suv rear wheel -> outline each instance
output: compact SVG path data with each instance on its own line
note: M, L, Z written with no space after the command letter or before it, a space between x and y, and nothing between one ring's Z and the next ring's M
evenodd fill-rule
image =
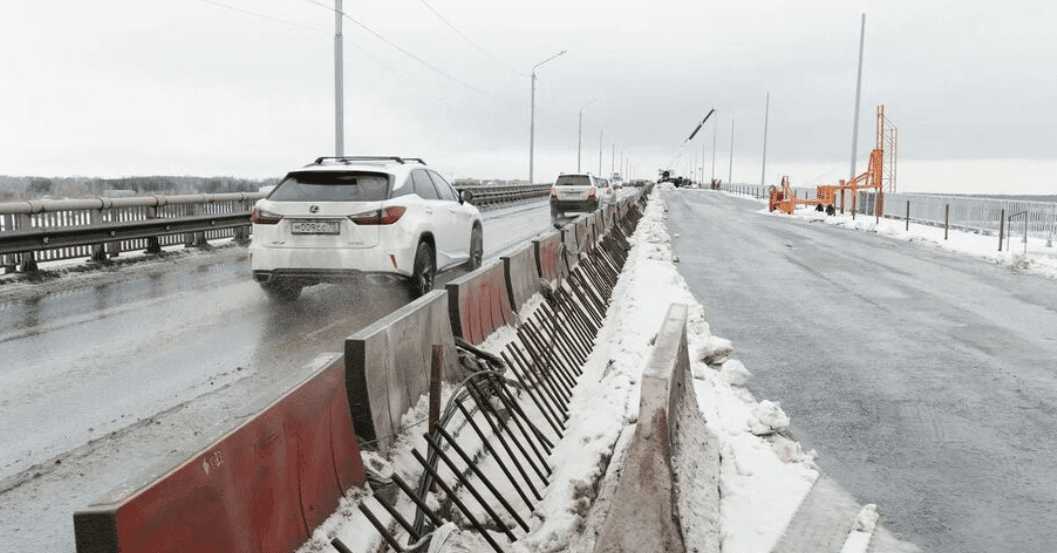
M472 231L470 242L470 256L467 262L467 268L471 271L475 270L481 267L483 259L483 236L481 228L475 226Z
M433 259L433 250L427 242L420 242L417 249L414 264L412 277L409 283L409 288L412 296L417 298L426 294L433 289L435 273L435 267Z

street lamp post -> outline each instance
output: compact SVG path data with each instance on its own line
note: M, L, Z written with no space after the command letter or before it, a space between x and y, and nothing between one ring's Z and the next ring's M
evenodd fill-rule
M534 172L534 106L536 74L535 72L538 67L551 60L567 52L563 50L557 54L535 65L532 70L531 75L531 104L530 127L530 151L529 184L533 184Z
M598 100L596 98L587 103L580 107L579 114L578 142L577 170L578 174L581 169L581 160L582 138L582 119L583 109Z

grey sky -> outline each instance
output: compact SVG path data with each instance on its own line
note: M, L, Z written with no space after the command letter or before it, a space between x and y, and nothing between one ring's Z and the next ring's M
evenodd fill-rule
M771 92L768 170L798 169L802 178L848 176L860 15L868 14L859 147L860 167L873 146L877 103L899 127L899 162L1003 159L1035 164L1057 160L1056 3L1037 1L762 1L723 2L541 0L513 3L460 0L344 1L347 14L438 71L410 57L345 19L346 153L419 155L454 176L528 178L530 69L562 49L568 52L537 69L536 181L576 169L578 111L583 109L583 169L597 172L600 130L605 174L626 155L638 176L651 176L674 160L681 170L703 156L710 171L713 131L717 136L717 176L727 179L732 117L735 121L735 181L759 182L765 95ZM42 0L2 3L0 25L0 174L115 176L137 174L275 176L333 150L333 0ZM681 144L712 106L718 111L678 158ZM431 7L488 53L480 52L436 16Z

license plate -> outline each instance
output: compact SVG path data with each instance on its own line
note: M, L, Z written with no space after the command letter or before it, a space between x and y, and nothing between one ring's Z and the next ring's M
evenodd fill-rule
M562 199L581 199L582 194L578 192L563 192L558 196Z
M291 230L293 234L340 234L340 223L337 221L294 221L291 225Z

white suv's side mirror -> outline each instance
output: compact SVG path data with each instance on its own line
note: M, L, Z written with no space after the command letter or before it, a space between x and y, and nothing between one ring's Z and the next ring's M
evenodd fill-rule
M469 190L459 190L459 198L460 204L471 201L473 197L473 193Z

